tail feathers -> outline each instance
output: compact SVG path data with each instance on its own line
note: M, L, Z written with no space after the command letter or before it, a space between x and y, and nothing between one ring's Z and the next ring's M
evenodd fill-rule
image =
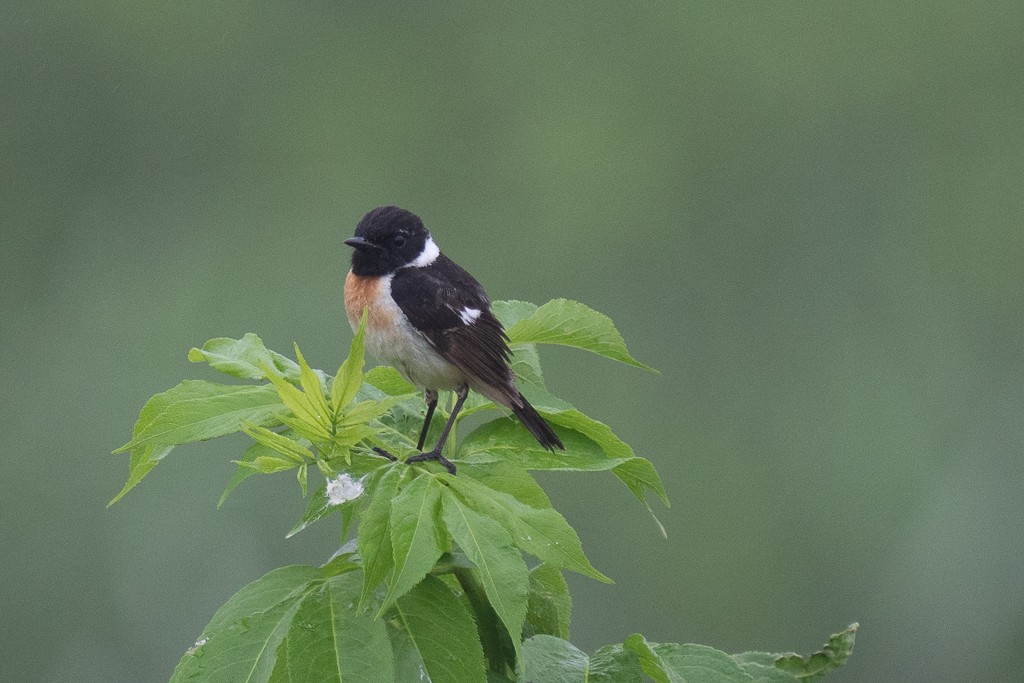
M552 428L528 401L520 394L518 398L519 406L515 400L510 406L511 410L536 439L545 449L553 451L557 448L564 451L564 445Z

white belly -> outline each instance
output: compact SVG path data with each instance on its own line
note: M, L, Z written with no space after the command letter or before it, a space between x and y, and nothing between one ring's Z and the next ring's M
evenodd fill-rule
M463 372L446 360L437 352L427 338L412 327L391 296L391 276L382 277L379 287L370 301L365 301L368 310L368 323L365 338L366 348L378 361L393 366L411 383L421 388L452 390L468 381ZM354 306L348 310L349 321L353 329L357 329L362 310L355 316Z

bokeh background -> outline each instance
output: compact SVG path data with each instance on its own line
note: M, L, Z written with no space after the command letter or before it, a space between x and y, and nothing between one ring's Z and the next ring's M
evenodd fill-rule
M127 456L115 456L145 399L185 378L216 378L207 368L186 362L187 349L212 337L256 332L281 352L297 340L315 366L336 369L351 337L340 308L347 236L366 209L393 202L421 213L444 250L484 281L494 299L576 298L613 317L638 358L663 370L657 377L580 352L544 349L549 387L610 426L660 469L672 499L666 539L623 487L609 475L545 476L543 482L613 586L573 578L575 644L588 651L641 630L650 640L705 643L727 650L814 651L831 632L859 620L858 652L836 681L1017 681L1024 637L1024 365L1022 183L1024 176L1024 12L1017 3L647 3L63 2L7 0L0 9L0 357L3 387L0 426L0 679L18 682L162 682L217 608L239 587L278 565L322 562L336 546L338 528L325 522L289 541L283 537L303 508L292 476L248 480L219 512L214 505L246 440L233 438L178 449L120 504L104 509L127 475Z

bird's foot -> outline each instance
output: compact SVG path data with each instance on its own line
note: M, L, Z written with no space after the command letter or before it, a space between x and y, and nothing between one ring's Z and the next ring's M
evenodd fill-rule
M372 449L374 452L392 462L397 461L397 458L382 448L378 447L373 447Z
M440 450L435 449L431 451L410 457L404 461L409 464L434 460L438 462L446 468L450 474L455 475L456 471L455 465L441 454Z

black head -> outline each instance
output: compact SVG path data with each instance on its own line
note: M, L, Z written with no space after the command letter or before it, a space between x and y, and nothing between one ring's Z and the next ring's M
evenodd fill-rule
M427 260L436 249L420 218L411 212L394 206L387 206L374 209L365 214L358 224L353 238L345 240L346 244L354 248L352 256L352 271L357 275L379 276L389 274L422 258Z

